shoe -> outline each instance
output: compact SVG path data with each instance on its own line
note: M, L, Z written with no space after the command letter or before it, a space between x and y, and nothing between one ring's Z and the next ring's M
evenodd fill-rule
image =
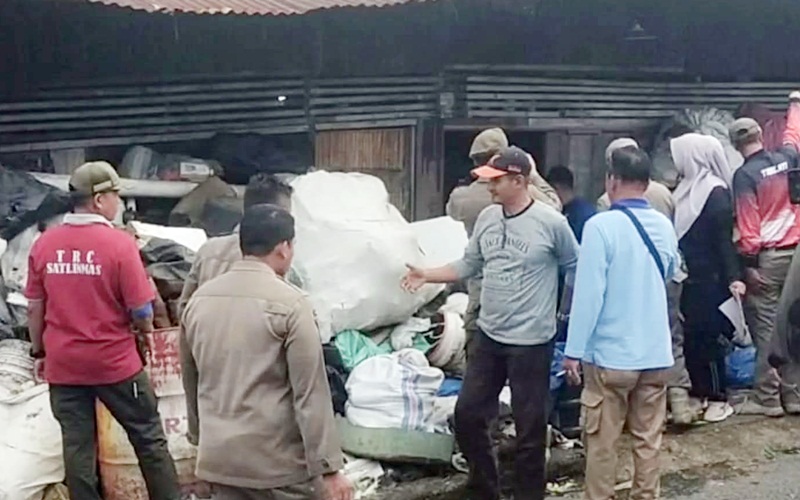
M786 414L791 415L800 415L800 403L785 403L783 406L784 409Z
M695 417L690 406L688 391L682 388L670 388L668 391L668 398L671 410L673 424L680 425L690 425Z
M726 402L720 402L714 401L709 403L708 407L704 414L703 420L710 423L722 422L734 414L734 409Z
M780 406L764 406L754 399L747 397L736 409L736 414L741 415L762 415L773 418L779 418L785 415L784 409Z
M689 397L689 406L693 416L696 418L700 418L708 407L708 403L707 399L703 398L703 399L696 397Z

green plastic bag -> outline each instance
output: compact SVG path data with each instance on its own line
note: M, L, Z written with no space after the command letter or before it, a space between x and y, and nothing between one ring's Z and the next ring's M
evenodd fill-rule
M379 344L377 344L368 336L356 330L345 330L336 334L334 342L341 356L345 368L350 371L363 361L372 357L392 353L393 349L388 338ZM425 353L431 348L430 343L421 335L417 335L414 340L413 348Z

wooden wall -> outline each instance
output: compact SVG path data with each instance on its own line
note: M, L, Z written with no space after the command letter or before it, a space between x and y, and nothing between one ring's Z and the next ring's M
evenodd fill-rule
M300 16L253 16L154 14L79 1L39 0L3 0L0 7L0 93L20 93L43 84L114 77L124 79L205 74L218 76L243 72L311 76L361 76L415 74L435 74L452 64L495 64L596 65L611 67L669 66L685 70L687 75L720 80L787 80L800 78L800 51L793 49L800 34L800 4L795 0L674 0L668 3L649 0L461 0L417 2L386 8L329 9ZM626 35L637 19L654 40L626 41Z
M322 131L316 134L315 153L315 167L332 171L361 172L376 176L383 180L386 185L391 201L407 218L411 217L410 173L412 166L412 127L379 129Z
M557 165L563 165L568 167L574 172L576 192L590 201L596 200L604 191L604 184L606 171L605 158L605 149L612 140L621 137L631 137L637 140L641 146L647 148L655 131L654 127L640 126L629 130L620 129L611 131L600 128L594 130L554 131L546 134L546 167L550 168Z

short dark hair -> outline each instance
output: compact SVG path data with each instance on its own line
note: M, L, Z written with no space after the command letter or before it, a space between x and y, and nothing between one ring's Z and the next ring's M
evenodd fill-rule
M71 211L80 208L86 208L91 207L94 196L79 192L70 186L69 188L69 198L70 202L69 204Z
M291 242L295 236L294 219L289 212L279 206L266 204L260 204L246 208L240 226L240 247L244 256L251 256L262 257L268 255L282 242Z
M263 204L279 205L282 197L291 198L294 189L289 185L281 180L273 174L260 173L251 177L245 190L244 199L244 208L246 209L253 206Z
M609 175L625 182L638 182L646 184L649 182L652 168L652 163L647 153L640 149L631 146L618 149L613 152L611 156L611 164L609 170Z
M574 189L574 176L570 169L562 165L556 166L549 169L546 181L552 186L558 185L559 186L565 187L571 190Z

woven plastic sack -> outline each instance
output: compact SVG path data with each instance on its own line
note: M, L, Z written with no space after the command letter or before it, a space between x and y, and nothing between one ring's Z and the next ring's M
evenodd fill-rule
M417 431L436 432L437 426L433 419L433 411L437 393L444 379L444 372L430 366L424 354L414 349L406 349L389 355L375 356L364 361L353 370L347 382L348 399L346 414L348 421L355 426L370 428L398 428Z

